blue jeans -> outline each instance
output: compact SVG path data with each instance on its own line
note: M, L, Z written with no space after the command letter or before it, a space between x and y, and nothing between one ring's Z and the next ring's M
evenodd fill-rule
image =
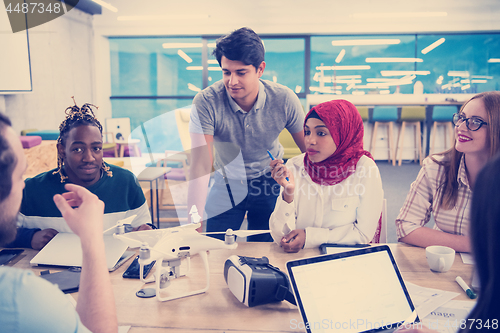
M230 199L230 196L225 181L219 173L215 173L215 181L209 193L205 209L207 216L207 232L225 231L229 228L235 230L239 230L246 214L247 214L248 230L269 230L269 220L270 216L274 210L277 198L280 192L280 187L268 172L260 177L248 180L236 180L228 179L229 185L233 199L234 207ZM271 235L268 233L248 237L248 241L273 242ZM211 236L224 240L224 234Z

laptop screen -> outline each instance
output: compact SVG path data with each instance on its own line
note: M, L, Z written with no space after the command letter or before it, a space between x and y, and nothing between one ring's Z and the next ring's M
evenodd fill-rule
M302 316L304 326L308 332L328 332L332 331L355 332L376 331L388 328L396 328L396 324L402 322L410 316L414 308L391 253L387 246L381 246L347 252L287 262L287 267Z

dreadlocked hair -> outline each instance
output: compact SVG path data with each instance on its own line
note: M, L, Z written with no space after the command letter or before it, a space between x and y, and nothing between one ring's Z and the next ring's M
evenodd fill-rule
M71 129L84 125L89 126L94 126L98 128L102 136L103 129L101 124L97 119L92 108L99 108L93 104L85 103L80 109L76 104L74 97L72 97L75 104L65 109L66 117L59 127L60 133L57 142L64 146L65 146L66 138ZM64 183L68 177L63 172L63 160L58 151L57 169L52 174L59 174L61 178L61 183ZM103 161L101 166L101 170L106 173L109 178L113 176L109 166Z

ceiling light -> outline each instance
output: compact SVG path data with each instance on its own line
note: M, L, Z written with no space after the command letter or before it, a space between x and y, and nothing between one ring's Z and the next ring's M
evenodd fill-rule
M342 60L345 54L345 49L342 49L335 60L336 63L340 63Z
M91 0L94 2L109 10L113 12L117 12L118 10L117 8L110 4L101 0Z
M344 66L340 66L334 65L336 66L318 66L317 65L316 70L367 70L371 68L369 65L358 65Z
M412 75L429 75L430 73L430 71L403 71L389 70L385 70L380 72L382 76L393 76Z
M398 81L402 79L396 78L398 79L390 78L368 78L367 77L366 82L385 82Z
M191 63L193 61L192 58L189 57L185 52L180 49L179 49L177 53L180 57L184 59L187 63Z
M193 91L197 92L201 91L201 89L194 85L190 83L186 84L188 85L188 89L189 89Z
M379 93L382 94L390 94L390 90L380 90Z
M404 18L412 18L435 17L443 17L447 16L447 12L392 12L388 13L388 12L373 13L358 13L350 14L349 17L356 18L364 18L362 19L371 18L389 18L393 19Z
M207 61L209 65L210 64L217 64L218 66L218 61L215 59L211 59Z
M312 91L324 93L332 93L341 94L340 90L343 88L340 86L336 86L334 90L334 87L315 87L311 86L310 89L310 91Z
M441 38L439 39L425 48L421 51L422 54L426 54L434 49L445 42L445 38Z
M332 43L333 46L346 46L367 45L389 45L398 44L400 43L400 39L356 39L352 40L333 40Z
M471 78L478 79L493 79L493 76L479 75L472 75Z
M488 63L500 63L500 58L490 58L488 61Z
M414 62L412 63L419 62L423 62L423 59L417 58L367 58L364 60L368 63L385 63L404 62Z
M363 77L360 75L343 75L341 76L335 76L337 80L338 79L355 79Z
M470 82L470 80L468 79L464 79L459 82L462 84L469 84Z
M470 81L472 82L471 83L486 83L489 81L487 80L478 79L474 79Z
M470 77L470 75L468 71L450 71L446 74L449 76L453 76L454 77L456 76L461 77Z
M202 43L163 43L162 45L164 49L177 48L200 48L202 47Z
M188 66L187 68L186 66L186 70L203 70L203 66ZM223 70L219 67L208 67L208 71L221 71Z
M463 86L462 85L461 90L465 90L470 88L471 87L470 84L468 84Z

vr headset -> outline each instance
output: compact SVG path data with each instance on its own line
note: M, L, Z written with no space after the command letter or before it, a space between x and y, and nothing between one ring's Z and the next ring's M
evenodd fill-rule
M239 301L249 307L286 300L296 306L296 302L290 288L290 284L286 274L277 268L270 265L267 257L257 258L233 255L226 260L224 267L224 278L230 290Z

